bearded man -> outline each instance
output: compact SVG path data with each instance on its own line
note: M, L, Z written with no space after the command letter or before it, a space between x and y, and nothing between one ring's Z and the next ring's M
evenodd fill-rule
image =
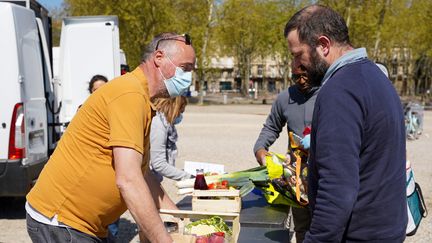
M320 91L316 99L312 122L311 142L309 164L308 193L312 219L309 230L306 234L304 242L403 242L405 238L407 215L405 188L405 132L403 112L400 99L391 83L375 64L368 59L365 47L356 49L351 45L346 24L342 17L332 9L319 5L311 5L297 12L287 23L284 31L293 60L293 66L304 69L310 81L320 83Z

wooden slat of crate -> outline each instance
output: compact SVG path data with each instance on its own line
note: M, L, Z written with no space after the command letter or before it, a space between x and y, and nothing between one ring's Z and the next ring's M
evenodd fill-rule
M191 238L186 236L182 237L180 232L184 232L184 227L192 221L190 220L197 220L209 218L215 215L221 217L225 221L232 222L232 230L233 234L231 238L230 243L237 243L240 231L240 219L239 213L210 212L206 211L201 211L179 210L174 210L160 209L160 214L162 221L167 222L174 222L178 224L179 231L180 235L177 234L173 235L183 243L190 242Z
M192 207L193 211L203 211L226 212L232 212L239 213L241 209L241 199L239 195L239 190L194 190L192 197Z
M201 211L222 212L230 212L239 213L241 209L241 202L240 198L236 198L227 200L223 199L206 199L192 198L192 207L193 211Z
M177 233L171 233L170 235L173 240L173 242L180 243L195 243L196 241L196 237L192 235L185 235Z
M194 190L192 194L194 196L211 196L215 197L219 196L228 197L236 197L240 196L239 190L232 190L222 189L218 189L216 190Z

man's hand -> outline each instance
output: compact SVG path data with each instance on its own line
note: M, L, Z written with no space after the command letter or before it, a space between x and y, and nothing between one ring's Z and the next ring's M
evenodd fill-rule
M303 139L302 138L300 142L303 148L307 150L310 148L310 134L306 135Z
M255 158L256 156L257 162L261 165L266 165L265 157L268 155L270 155L266 149L262 148L260 149L255 153Z
M113 149L116 180L117 185L124 200L128 208L141 231L140 234L140 238L145 236L150 242L172 242L172 240L165 228L159 215L152 196L152 191L155 190L154 185L150 178L145 179L141 169L142 159L142 155L133 149L122 147L114 147ZM163 194L159 197L160 206L165 206L167 201L163 200L164 196Z

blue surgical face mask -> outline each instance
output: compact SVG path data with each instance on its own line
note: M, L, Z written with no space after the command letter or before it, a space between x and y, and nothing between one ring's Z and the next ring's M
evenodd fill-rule
M162 76L165 80L164 82L170 97L174 97L182 95L188 88L191 84L192 80L192 72L187 72L182 69L178 67L173 63L169 57L167 57L170 62L176 67L174 76L168 79L166 79L159 68L158 69Z
M181 114L177 117L176 118L174 121L174 125L176 125L180 123L181 123L182 119L183 119L183 115Z

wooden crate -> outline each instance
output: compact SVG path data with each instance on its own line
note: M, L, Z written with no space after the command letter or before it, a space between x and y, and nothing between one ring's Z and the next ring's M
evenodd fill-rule
M186 235L178 233L170 233L171 237L175 243L196 243L196 237L191 235Z
M241 199L240 195L239 190L194 190L192 194L192 211L206 211L219 212L240 213L241 207Z
M188 235L183 234L185 226L192 222L197 220L209 218L213 216L218 216L222 218L226 222L232 222L232 231L233 233L231 237L230 243L237 243L240 231L240 224L239 213L231 213L215 212L201 211L179 210L174 210L160 209L160 214L162 221L167 222L172 222L177 223L178 227L178 232L170 233L175 243L195 243L196 238L194 236Z

